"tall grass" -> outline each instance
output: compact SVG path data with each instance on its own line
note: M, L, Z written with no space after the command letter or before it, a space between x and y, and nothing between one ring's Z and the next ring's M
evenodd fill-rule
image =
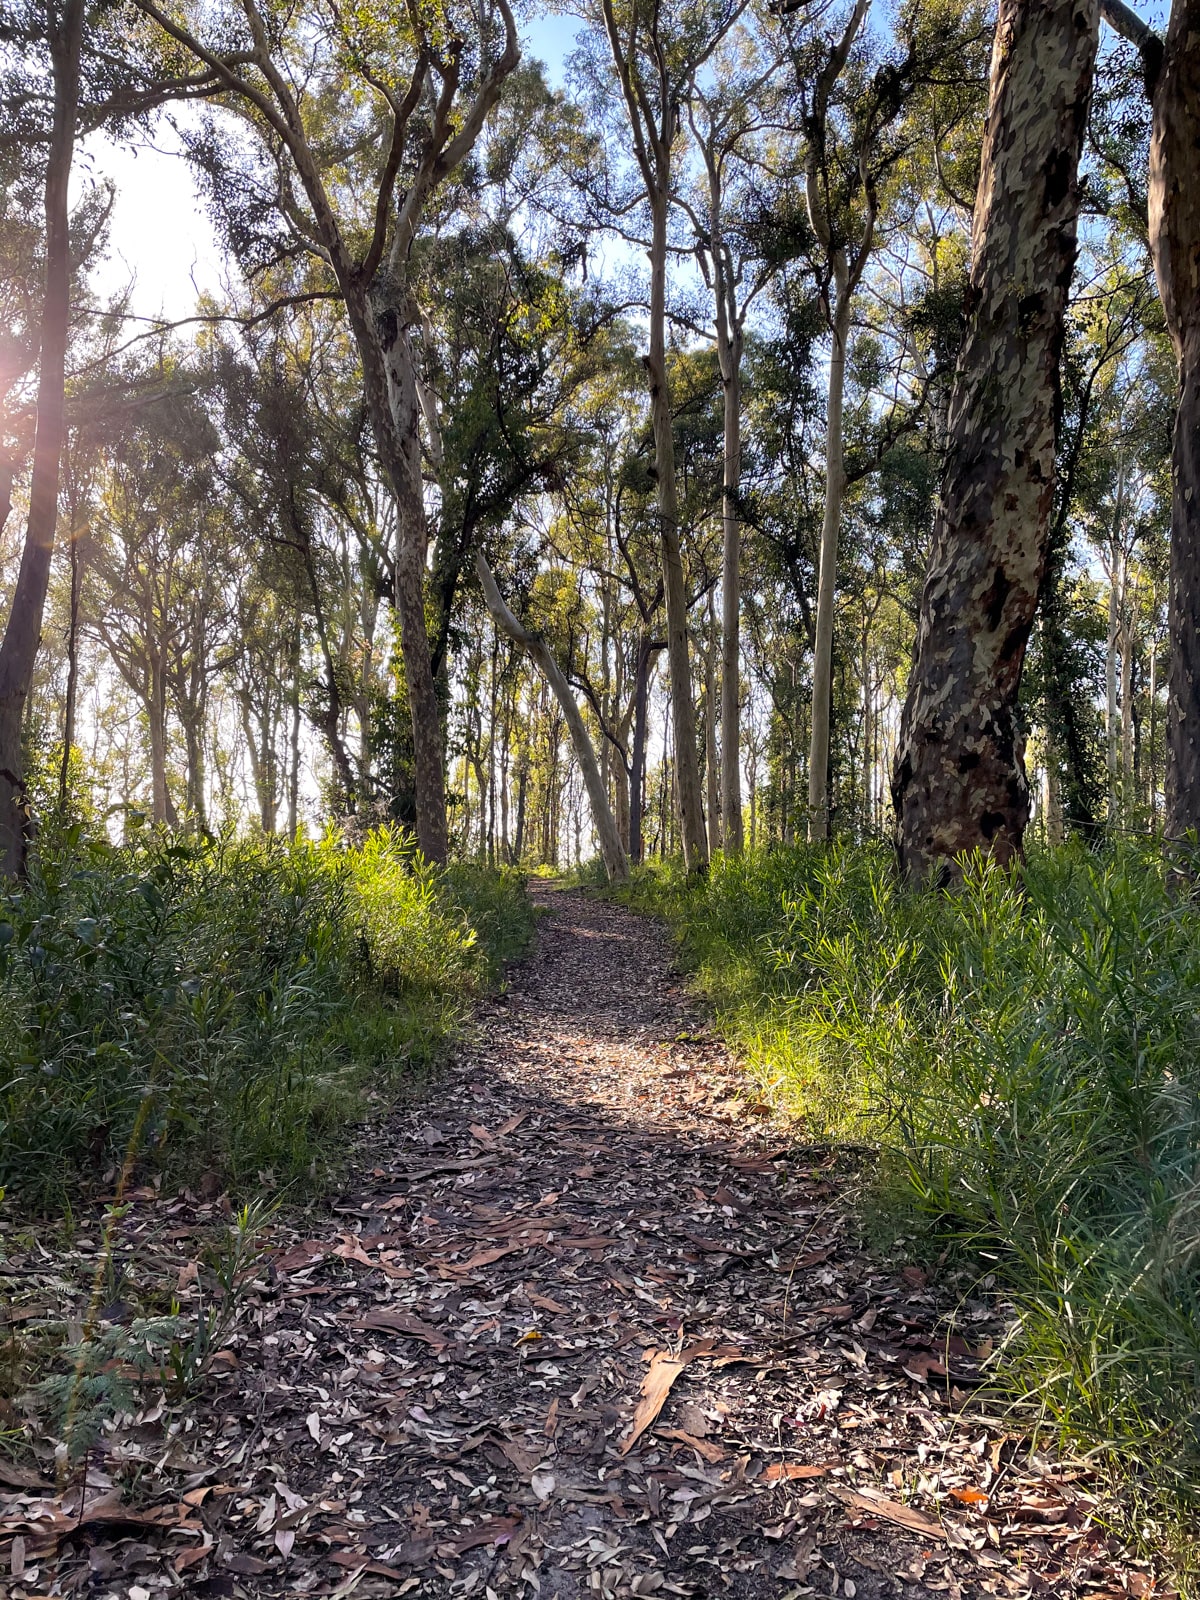
M436 1056L475 994L528 935L532 920L517 876L459 869L435 875L397 830L379 830L352 848L334 835L315 845L274 840L187 842L154 837L124 850L73 835L38 857L27 886L0 899L0 1181L21 1209L52 1207L99 1183L123 1161L136 1126L140 1168L157 1166L193 1181L209 1170L239 1186L320 1175L339 1127Z
M1019 1307L1020 1321L1006 1354L1008 1379L1063 1435L1111 1460L1135 1489L1144 1518L1193 1516L1200 1501L1200 903L1171 879L1160 852L1127 844L1100 857L1075 848L1034 854L1021 879L979 864L953 893L918 892L900 885L884 848L792 849L740 862L717 860L707 882L690 884L672 873L634 885L633 898L669 914L720 1021L757 1069L826 1133L866 1136L879 1145L882 1197L910 1223L919 1215L934 1245L997 1275Z

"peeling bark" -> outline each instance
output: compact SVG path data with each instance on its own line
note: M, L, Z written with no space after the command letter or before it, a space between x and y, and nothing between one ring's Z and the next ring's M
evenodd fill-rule
M1029 812L1029 793L1015 720L1019 685L1047 554L1053 494L1059 363L1067 295L1074 266L1079 202L1078 165L1087 116L1098 34L1097 0L1001 0L993 55L965 339L955 374L948 424L948 452L892 784L900 865L914 879L953 878L962 854L981 849L1003 864L1019 855Z

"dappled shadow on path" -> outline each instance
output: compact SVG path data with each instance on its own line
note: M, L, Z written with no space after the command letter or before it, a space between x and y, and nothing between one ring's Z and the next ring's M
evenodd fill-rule
M801 1128L775 1114L713 1036L673 969L661 926L573 891L538 886L544 917L537 952L514 971L509 992L482 1005L476 1030L427 1098L364 1141L357 1179L340 1203L281 1230L255 1318L232 1352L220 1402L189 1437L207 1553L175 1569L186 1594L479 1596L764 1596L1077 1593L1114 1582L1079 1489L1054 1464L1031 1462L1004 1425L964 1410L996 1323L994 1306L961 1300L949 1339L936 1290L917 1266L886 1268L862 1249L852 1207L859 1177L854 1154L805 1145Z

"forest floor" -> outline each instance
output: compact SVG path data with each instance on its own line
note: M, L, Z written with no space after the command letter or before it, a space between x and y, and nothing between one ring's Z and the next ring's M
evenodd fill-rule
M673 968L667 930L619 907L556 886L534 885L543 913L538 944L423 1098L363 1135L354 1177L334 1204L277 1219L203 1395L174 1420L160 1406L124 1418L63 1494L0 1459L0 1592L12 1595L381 1596L763 1596L1072 1595L1147 1595L1149 1570L1127 1563L1097 1520L1099 1490L1080 1465L1034 1451L1018 1423L972 1399L1004 1309L866 1248L857 1211L861 1156L814 1146L769 1107L712 1034ZM196 1232L220 1212L220 1198L136 1191L123 1225L133 1253L175 1273L186 1305ZM63 1264L11 1252L6 1271L51 1282Z

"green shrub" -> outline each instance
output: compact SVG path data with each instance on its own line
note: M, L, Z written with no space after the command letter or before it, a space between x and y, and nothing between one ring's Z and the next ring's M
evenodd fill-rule
M980 864L949 894L902 887L884 848L792 849L738 862L717 860L706 883L689 883L676 873L634 883L632 899L667 911L719 1019L759 1072L827 1134L855 1133L879 1144L881 1197L911 1226L914 1210L925 1220L932 1251L950 1246L1004 1283L1021 1311L1004 1369L1011 1385L1067 1436L1107 1455L1137 1487L1148 1517L1200 1501L1200 910L1152 846L1124 845L1101 857L1076 848L1033 854L1021 879Z
M492 950L521 940L520 886L509 878L475 888L489 920L477 931L452 875L434 875L397 830L380 830L352 848L333 835L316 845L270 838L197 843L154 836L125 849L71 835L59 849L40 852L27 886L0 900L0 1181L21 1209L49 1206L94 1183L125 1159L136 1127L138 1160L193 1177L208 1168L242 1185L267 1168L280 1184L324 1165L331 1131L362 1112L367 1093L387 1092L401 1075L432 1060L499 963Z

